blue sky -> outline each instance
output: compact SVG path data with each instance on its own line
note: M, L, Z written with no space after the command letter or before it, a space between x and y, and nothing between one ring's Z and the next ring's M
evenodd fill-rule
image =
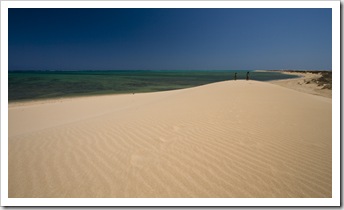
M264 69L295 69L332 70L332 24L331 9L156 9L10 9L9 11L9 70L107 70L150 69L156 70L173 69L231 70Z

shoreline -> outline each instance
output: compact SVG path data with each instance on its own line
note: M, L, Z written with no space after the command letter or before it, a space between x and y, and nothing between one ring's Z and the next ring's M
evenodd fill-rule
M328 98L332 98L332 79L327 79L327 78L331 77L332 73L332 71L330 76L326 75L328 77L324 79L326 79L323 83L323 72L327 72L325 71L299 71L285 70L281 70L280 73L290 75L296 75L300 77L298 78L286 79L269 81L270 83L295 90L301 92L315 95L322 96ZM329 86L330 88L327 87Z
M284 74L294 75L299 76L299 78L283 79L264 81L265 82L278 85L284 87L302 92L325 97L332 98L332 90L322 90L313 83L311 84L306 84L307 81L311 81L313 79L318 79L320 76L317 74L305 72L304 73L299 71L295 72L280 70L254 70L254 72L264 72L275 71ZM186 89L198 87L210 84L215 84L213 83L209 83L198 86L177 89L158 91L147 92L127 93L112 93L94 94L86 95L88 94L80 95L49 98L33 99L17 100L8 102L9 106L16 107L14 106L19 106L27 104L36 104L55 103L63 101L75 100L81 98L98 97L102 97L120 95L126 95L141 94L152 93L173 91ZM231 79L226 81L232 81ZM243 78L239 80L244 80Z
M193 72L189 71L169 72L163 71L141 72L140 71L128 72L124 71L108 73L101 72L97 74L95 71L90 73L78 72L71 74L62 72L44 73L35 72L31 73L22 72L17 74L9 74L9 100L12 102L30 100L58 99L62 97L73 97L95 95L122 94L144 92L154 92L170 90L182 89L233 79L235 70L228 70L226 71L199 71ZM252 73L257 77L255 79L260 80L279 79L293 76L282 75L278 73ZM246 70L238 72L238 79L245 79ZM41 88L45 86L46 84L48 88ZM33 82L29 82L32 78Z

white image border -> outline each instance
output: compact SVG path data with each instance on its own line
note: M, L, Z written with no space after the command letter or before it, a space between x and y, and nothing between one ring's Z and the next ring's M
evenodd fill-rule
M1 206L339 206L340 204L340 1L49 1L1 1L1 111ZM118 198L8 198L8 8L332 8L332 88L332 194L332 198L226 198Z

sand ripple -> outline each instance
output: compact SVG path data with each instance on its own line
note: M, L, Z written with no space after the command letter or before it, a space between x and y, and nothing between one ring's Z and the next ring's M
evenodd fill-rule
M9 108L9 197L252 197L332 197L332 172L331 99L301 93L274 85L260 82L233 81L218 83L182 90L143 94L93 97L62 101L59 106L55 103L15 106ZM51 115L42 114L43 111Z

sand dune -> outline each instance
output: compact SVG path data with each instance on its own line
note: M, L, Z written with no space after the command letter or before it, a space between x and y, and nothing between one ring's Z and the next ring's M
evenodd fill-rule
M9 197L145 197L226 197L231 198L246 197L332 197L332 142L331 99L299 92L272 84L254 81L226 81L188 89L151 93L87 97L15 104L9 105Z
M316 80L320 78L321 74L308 73L294 72L283 72L283 74L296 75L301 77L299 78L292 79L278 80L274 80L270 81L270 83L293 89L298 91L315 95L324 96L322 97L332 98L332 91L331 89L323 88L323 86L316 83L311 80Z

